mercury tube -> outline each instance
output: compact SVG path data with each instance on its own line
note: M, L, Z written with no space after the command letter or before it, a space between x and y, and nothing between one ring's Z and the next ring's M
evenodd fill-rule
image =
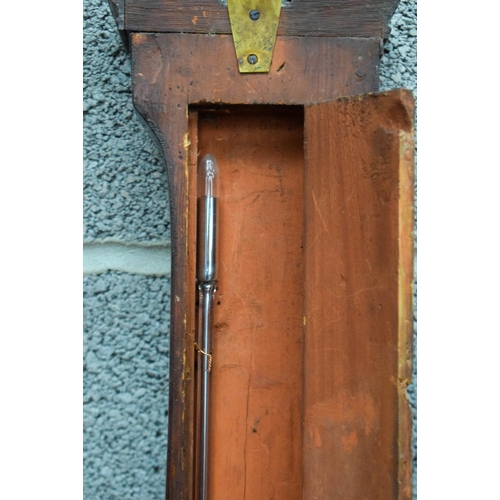
M196 278L199 297L197 341L195 345L197 352L197 392L195 442L195 500L208 500L208 452L210 389L210 373L212 364L211 328L213 303L218 281L217 256L218 210L218 202L220 187L220 172L215 158L208 153L200 160L197 176L197 257Z

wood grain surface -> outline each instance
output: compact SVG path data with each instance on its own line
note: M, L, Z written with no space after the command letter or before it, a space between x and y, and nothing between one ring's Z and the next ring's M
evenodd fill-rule
M302 499L302 386L303 336L302 321L303 287L302 249L303 237L303 107L247 106L198 111L198 157L210 152L217 158L221 170L220 239L220 278L214 317L212 388L210 470L209 497L220 500L272 498L294 500Z
M411 423L404 390L411 374L412 158L411 102L407 93L362 97L357 95L377 90L378 39L278 37L270 74L239 75L231 36L138 33L131 36L134 105L158 139L165 157L170 192L172 239L172 303L170 347L170 392L167 499L192 499L194 373L194 286L195 169L199 155L210 147L220 157L227 187L237 224L228 227L224 250L229 260L233 254L241 256L230 264L241 279L248 264L251 293L221 279L222 300L217 310L218 367L213 380L218 392L215 417L217 464L213 472L217 484L227 475L235 498L291 498L318 499L410 498L410 453ZM266 289L277 299L283 290L283 253L290 244L294 249L301 236L288 217L293 214L301 220L292 199L302 204L304 253L286 256L305 270L302 289L272 309ZM301 361L294 349L281 353L275 367L269 349L284 332L305 345ZM297 128L298 114L289 105L307 106L314 102L325 103L306 108L303 132ZM272 253L275 265L269 269L252 263L252 254L260 259ZM304 298L302 331L297 330L297 293ZM280 173L260 156L260 150L284 165ZM276 433L278 405L287 419ZM297 407L302 411L304 435L297 427ZM243 228L255 233L255 241L241 238ZM261 105L280 104L270 115ZM304 184L303 194L294 196L300 179ZM240 342L237 354L228 348L233 341ZM291 122L291 130L283 129L283 116ZM302 372L303 384L300 388L294 375ZM288 437L302 441L301 452ZM240 166L231 170L226 155ZM254 328L241 331L246 321ZM283 203L279 193L290 193ZM344 96L357 97L326 103ZM305 161L301 134L305 134ZM273 458L266 458L266 445ZM304 475L295 477L301 467Z
M406 392L411 371L413 216L413 101L410 92L396 91L385 94L346 99L305 107L306 160L305 165L305 291L304 314L305 327L304 392L304 498L356 500L410 499L411 438L410 415Z
M352 0L290 0L281 10L278 35L297 36L362 37L373 37L382 38L388 35L388 23L398 4L398 0L372 0L368 1ZM174 0L125 0L125 29L129 31L230 34L231 32L227 8L217 0L202 0L181 2Z
M188 123L190 106L206 103L302 105L376 90L378 85L377 71L379 42L376 38L363 39L284 37L277 37L274 60L269 74L240 75L238 71L231 36L163 34L140 34L131 35L133 101L135 107L157 139L164 155L169 184L172 246L169 419L167 498L173 500L192 498L193 418L194 390L192 344L195 321L192 308L194 293L194 269L188 241L192 241L196 213L190 208L189 197L195 185L191 172L196 161L191 144L196 142L197 127Z

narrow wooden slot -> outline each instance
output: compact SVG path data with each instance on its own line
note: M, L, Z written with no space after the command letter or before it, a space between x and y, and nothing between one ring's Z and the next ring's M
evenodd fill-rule
M211 427L210 483L209 496L221 500L273 498L292 500L302 499L303 312L303 181L304 177L303 124L303 106L252 106L199 108L197 114L190 114L190 121L197 119L197 133L191 135L192 147L199 159L208 152L216 157L221 171L222 199L220 206L220 279L214 314ZM196 164L192 161L190 165L190 213L195 207L194 182ZM194 241L190 242L189 260L195 258Z

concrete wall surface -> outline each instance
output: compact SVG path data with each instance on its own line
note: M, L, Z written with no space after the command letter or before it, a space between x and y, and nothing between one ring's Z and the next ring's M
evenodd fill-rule
M164 499L167 440L169 356L168 347L170 296L170 228L168 206L167 180L160 152L135 115L132 106L130 57L123 48L106 0L84 0L84 316L84 500L159 500ZM416 0L402 0L391 22L392 32L385 48L380 67L381 90L403 87L411 89L416 97ZM408 391L412 409L416 408L416 362L415 379ZM414 447L414 463L416 467L416 441Z

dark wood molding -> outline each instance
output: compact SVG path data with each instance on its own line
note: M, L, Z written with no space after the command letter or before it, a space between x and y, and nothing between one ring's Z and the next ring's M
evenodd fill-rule
M358 0L292 0L288 5L282 8L277 35L296 36L358 37L365 38L386 38L388 34L388 24L400 0L367 0L362 2ZM227 8L217 0L203 0L184 2L173 0L125 0L125 20L124 29L131 32L209 33L214 34L231 34Z
M122 42L127 50L129 49L128 35L125 29L125 0L108 0L108 2L111 12L116 24L119 34L121 38Z

